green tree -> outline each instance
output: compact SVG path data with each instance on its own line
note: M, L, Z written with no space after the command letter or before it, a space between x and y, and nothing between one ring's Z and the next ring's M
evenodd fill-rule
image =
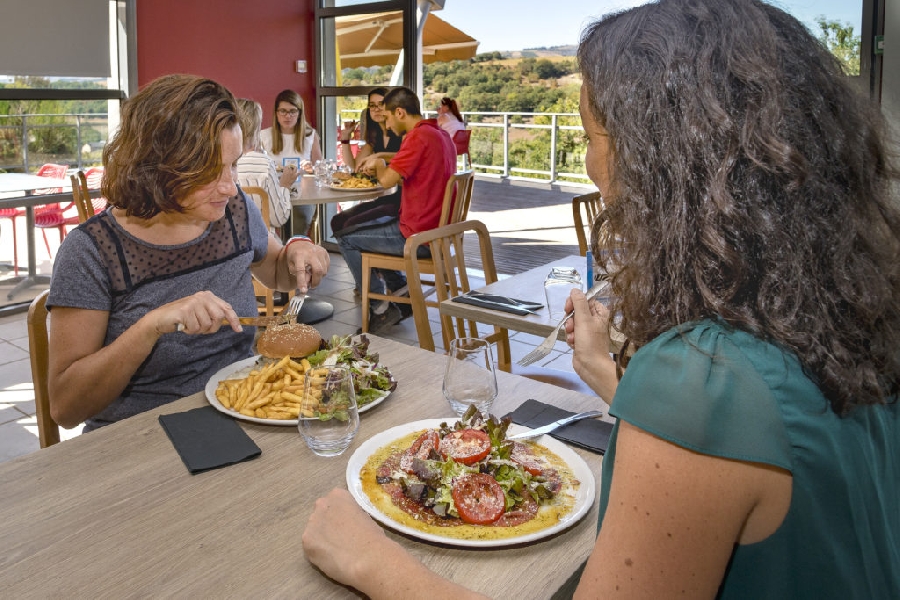
M854 29L852 25L834 20L829 21L823 16L818 16L816 21L820 29L819 39L826 47L841 63L846 75L858 76L860 71L860 51L861 41L859 36L854 34Z

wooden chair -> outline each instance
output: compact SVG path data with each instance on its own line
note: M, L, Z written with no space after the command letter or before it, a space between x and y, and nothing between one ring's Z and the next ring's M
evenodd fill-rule
M48 320L49 313L45 305L50 290L44 290L32 301L27 314L27 325L32 376L35 396L36 418L38 426L40 447L45 448L60 442L59 426L53 421L50 411L48 388L49 350L48 331L49 333Z
M259 308L260 316L275 316L274 294L273 290L265 286L254 277L253 280L254 292L257 297L263 299ZM262 214L264 221L268 227L270 220L270 212L269 197L267 193L263 188L254 186L247 186L240 188L250 197L252 201L257 202Z
M463 241L464 235L474 233L478 238L478 245L486 285L498 281L490 236L486 226L480 221L472 220L457 223L413 235L407 240L404 250L404 257L418 340L421 348L435 352L435 345L427 308L431 306L439 309L439 303L471 290L467 272ZM480 337L496 345L498 368L536 380L592 395L593 391L576 374L549 368L512 366L507 329L491 326L492 331L486 334L479 332L477 322L440 314L442 344L445 351L449 348L451 340L458 337ZM432 303L426 301L421 282L421 276L424 260L417 258L418 247L428 245L431 251L431 272L434 276L437 301Z
M599 191L574 197L572 205L574 225L581 255L585 256L588 249L590 230L595 220L601 211L603 206L603 201Z
M70 176L72 182L73 198L78 214L78 222L82 223L106 207L107 203L105 198L101 197L92 198L90 194L90 189L99 189L101 178L102 180L103 167L92 167L85 171L79 170L77 173Z
M407 265L404 256L362 252L362 276L361 289L362 301L362 319L361 328L362 332L368 332L370 300L386 300L397 303L412 304L411 299L404 296L395 296L388 294L381 294L370 292L371 273L373 268L377 268L398 271L405 271ZM457 223L465 220L470 206L474 179L473 171L469 170L455 173L450 177L445 188L441 215L438 227L453 223ZM426 273L430 273L429 268L425 262L420 268Z
M455 133L453 137L453 141L456 148L457 156L463 156L462 169L468 169L471 162L470 160L469 147L472 130L460 130Z

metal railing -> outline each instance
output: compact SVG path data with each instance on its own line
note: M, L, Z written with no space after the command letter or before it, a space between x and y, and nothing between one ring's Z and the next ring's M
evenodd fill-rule
M554 183L561 182L590 184L584 166L585 143L579 114L575 113L473 112L462 112L467 127L472 131L469 147L469 162L474 171L506 178L513 177ZM0 115L0 169L33 173L41 164L52 162L80 169L100 163L102 148L108 138L108 115L104 113L89 114L52 114ZM342 119L358 118L359 110L341 110ZM436 113L426 110L425 117L434 117Z
M471 166L476 172L492 174L506 178L513 177L530 179L552 183L563 182L591 184L584 167L585 143L579 113L462 112L467 128L472 130L469 147L469 157ZM341 110L342 119L350 120L359 118L359 110ZM435 111L424 111L424 116L431 118L436 116Z
M102 149L109 135L108 115L104 113L0 115L0 169L8 171L34 172L44 163L66 164L73 168L82 169L89 166L100 165Z

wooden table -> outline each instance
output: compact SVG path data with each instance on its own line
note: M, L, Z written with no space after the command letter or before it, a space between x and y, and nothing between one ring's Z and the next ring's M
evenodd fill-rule
M16 285L7 295L8 300L12 300L19 292L36 284L49 282L50 277L36 274L35 228L34 207L40 205L62 202L72 202L71 181L67 179L59 179L21 173L0 173L0 193L9 193L20 192L25 195L6 198L0 198L0 208L25 208L28 271L26 276L18 278ZM61 188L70 192L59 194L35 195L35 191L49 188ZM14 221L11 226L16 227Z
M263 452L257 459L190 476L158 422L157 416L207 404L201 393L0 465L0 588L4 597L120 597L357 598L355 592L328 579L307 562L300 539L315 500L335 486L345 487L345 469L351 453L366 439L395 425L424 419L452 417L440 389L446 357L371 335L372 345L400 383L388 401L361 416L361 428L349 451L337 458L316 457L305 445L296 428L240 423ZM549 598L590 553L596 536L597 506L567 531L524 547L489 549L460 549L387 533L438 573L495 598ZM503 414L533 397L575 411L608 407L599 399L501 372L494 413ZM574 448L585 460L599 483L602 456Z
M439 312L455 317L459 317L516 331L520 331L543 337L549 335L555 328L559 321L558 317L552 317L545 306L534 315L529 314L522 316L498 310L488 309L447 300L441 303ZM477 289L482 292L511 297L526 301L530 301L545 305L543 282L552 267L565 266L575 267L584 279L586 275L586 258L578 255L572 255L498 281ZM561 330L559 339L565 340L565 331Z

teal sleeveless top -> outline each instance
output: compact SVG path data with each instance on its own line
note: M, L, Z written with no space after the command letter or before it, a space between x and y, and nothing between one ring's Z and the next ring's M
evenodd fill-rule
M789 511L777 532L759 543L736 546L719 592L719 598L866 598L900 598L900 403L857 408L844 418L837 416L794 354L716 321L702 321L668 331L635 353L618 387L610 414L671 443L707 455L773 465L792 473L792 496ZM606 510L615 460L617 423L604 459L600 500L600 527Z

